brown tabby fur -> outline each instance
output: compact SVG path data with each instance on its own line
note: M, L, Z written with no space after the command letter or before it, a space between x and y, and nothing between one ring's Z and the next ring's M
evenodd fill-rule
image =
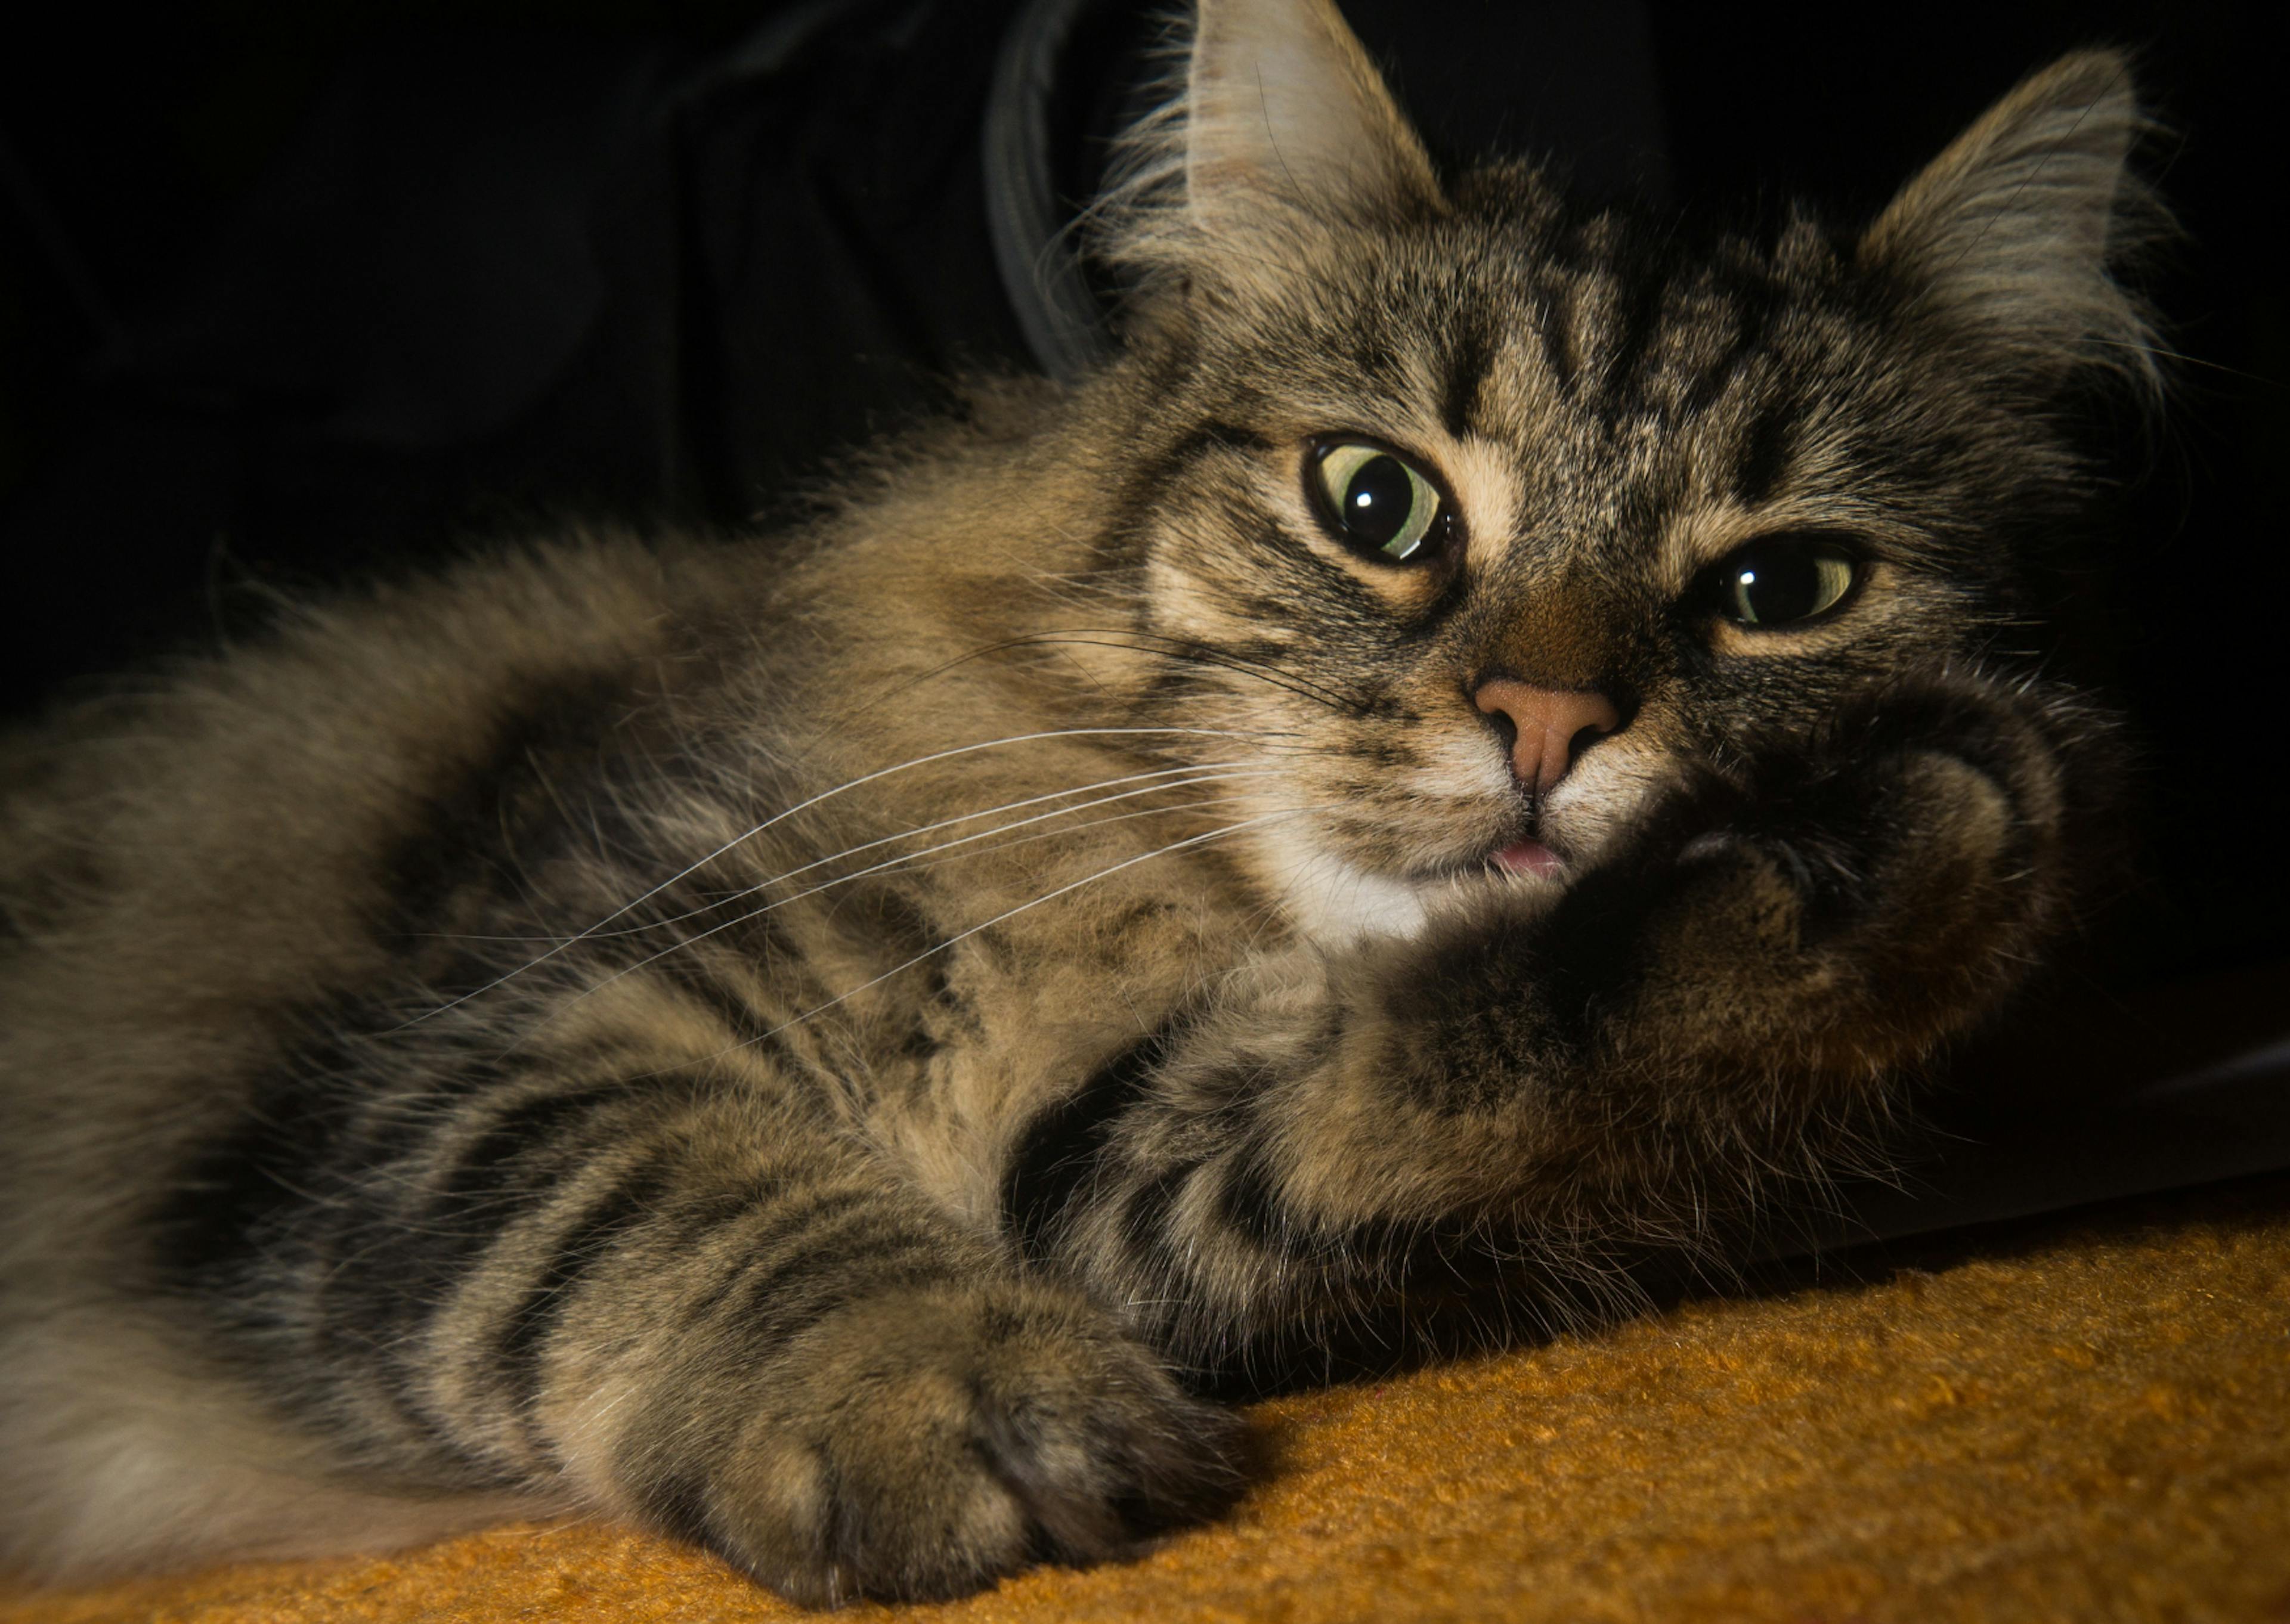
M2044 672L2031 621L2093 484L2064 425L2096 386L2143 387L2146 327L2107 270L2142 218L2122 162L2140 121L2118 58L2073 55L2015 90L1857 239L1804 220L1692 254L1621 214L1584 214L1516 164L1439 180L1325 0L1212 0L1195 34L1183 98L1141 134L1133 180L1104 210L1101 250L1137 286L1125 355L1078 386L983 384L968 415L887 445L800 537L769 547L586 534L291 615L272 636L18 742L1 827L0 1551L46 1572L398 1542L486 1516L585 1508L686 1535L802 1599L958 1592L1038 1557L1098 1558L1221 1501L1237 1475L1228 1414L1183 1388L1449 1311L1491 1320L1591 1306L1634 1257L1722 1244L1762 1204L1866 1152L1923 1060L1997 1005L2070 918L2111 757L2097 713ZM1461 532L1427 562L1398 565L1348 551L1306 500L1313 445L1335 434L1398 446L1444 482ZM1751 630L1712 613L1694 582L1751 537L1811 531L1854 538L1865 579L1836 614ZM1624 719L1539 800L1512 784L1502 729L1470 697L1490 677L1605 694ZM1557 879L1506 876L1489 855L1532 834L1565 861Z

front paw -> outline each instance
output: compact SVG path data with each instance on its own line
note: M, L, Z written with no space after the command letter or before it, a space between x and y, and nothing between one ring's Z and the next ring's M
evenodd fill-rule
M1926 970L2039 933L2064 897L2064 797L2076 741L2047 724L2042 709L2012 696L1976 692L1896 697L1844 716L1814 748L1766 764L1736 829L1787 868L1805 908L1805 926L1814 940L1855 932L1913 953L1924 949Z
M1718 1036L1745 1060L1798 1052L1820 1069L1878 1070L1921 1050L1990 1008L2015 984L2068 908L2072 874L2062 833L2065 754L2034 714L1985 696L1936 694L1899 700L1842 719L1826 740L1759 761L1718 814L1677 847L1672 892L1652 910L1644 1002L1671 1029Z
M1153 1356L1088 1303L1060 1290L1011 1283L933 1288L870 1300L842 1311L796 1338L774 1365L764 1404L707 1486L706 1542L765 1583L801 1603L833 1605L858 1597L919 1598L965 1594L1034 1561L1090 1562L1133 1554L1151 1533L1214 1512L1237 1491L1240 1422L1230 1412L1185 1396Z

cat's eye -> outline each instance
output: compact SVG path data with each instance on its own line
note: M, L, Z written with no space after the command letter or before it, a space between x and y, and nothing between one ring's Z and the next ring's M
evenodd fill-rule
M1852 594L1862 569L1858 556L1835 539L1817 534L1785 534L1760 538L1734 551L1705 575L1704 597L1718 614L1744 627L1769 629L1809 622L1836 610Z
M1307 478L1325 522L1345 544L1364 553L1402 563L1430 555L1447 540L1453 520L1438 488L1407 460L1383 446L1358 441L1330 441L1314 448Z

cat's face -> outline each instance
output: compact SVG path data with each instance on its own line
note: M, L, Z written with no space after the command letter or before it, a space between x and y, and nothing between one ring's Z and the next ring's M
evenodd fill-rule
M2078 308L2044 325L2039 311L2096 298L2124 133L2095 195L2041 193L2061 221L2002 222L2014 260L1998 266L1979 248L1981 211L2000 208L1982 164L2027 164L2030 142L2061 142L2110 91L2092 60L2073 59L2016 92L1857 242L1799 221L1762 243L1727 239L1696 255L1626 220L1571 212L1525 170L1493 169L1437 190L1400 125L1363 114L1375 151L1336 153L1334 199L1295 198L1302 132L1274 131L1280 179L1262 195L1201 205L1202 187L1245 176L1247 155L1187 156L1194 230L1165 292L1149 440L1156 444L1144 593L1151 631L1199 653L1178 689L1188 719L1269 732L1252 748L1279 770L1241 799L1258 864L1308 931L1412 927L1438 896L1461 885L1560 884L1628 830L1690 761L1723 770L1749 746L1814 735L1852 699L1942 667L2008 675L2028 637L2023 556L2073 508L2074 460L2045 415L2093 321ZM1194 51L1194 97L1221 40L1211 21ZM1320 37L1247 49L1333 52Z

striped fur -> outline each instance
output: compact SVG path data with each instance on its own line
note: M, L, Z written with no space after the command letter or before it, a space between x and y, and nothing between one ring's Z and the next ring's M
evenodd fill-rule
M2140 122L2119 59L2071 56L2017 89L1858 237L1811 220L1693 248L1624 215L1581 213L1521 165L1437 178L1326 0L1217 0L1100 243L1137 287L1126 354L1080 385L981 384L965 415L883 447L800 535L769 546L581 535L292 615L265 644L181 670L12 744L0 831L0 1549L48 1572L400 1542L492 1516L572 1509L629 1517L700 1542L803 1600L957 1593L1038 1557L1099 1559L1223 1503L1240 1474L1235 1424L1199 1392L1357 1342L1613 1307L1635 1258L1722 1252L1758 1209L1875 1154L1923 1061L1997 1006L2072 919L2101 848L2114 762L2104 716L2046 668L2044 618L2094 510L2072 410L2095 389L2144 388L2145 317L2109 272L2150 214L2123 162ZM1405 567L1347 551L1306 497L1315 444L1366 436L1433 470L1461 523L1453 546ZM1807 531L1853 537L1864 578L1839 612L1796 629L1748 630L1711 613L1697 581L1747 540ZM1503 727L1470 698L1491 676L1610 695L1623 720L1538 800L1513 787ZM1565 861L1555 877L1504 873L1489 856L1531 834Z

